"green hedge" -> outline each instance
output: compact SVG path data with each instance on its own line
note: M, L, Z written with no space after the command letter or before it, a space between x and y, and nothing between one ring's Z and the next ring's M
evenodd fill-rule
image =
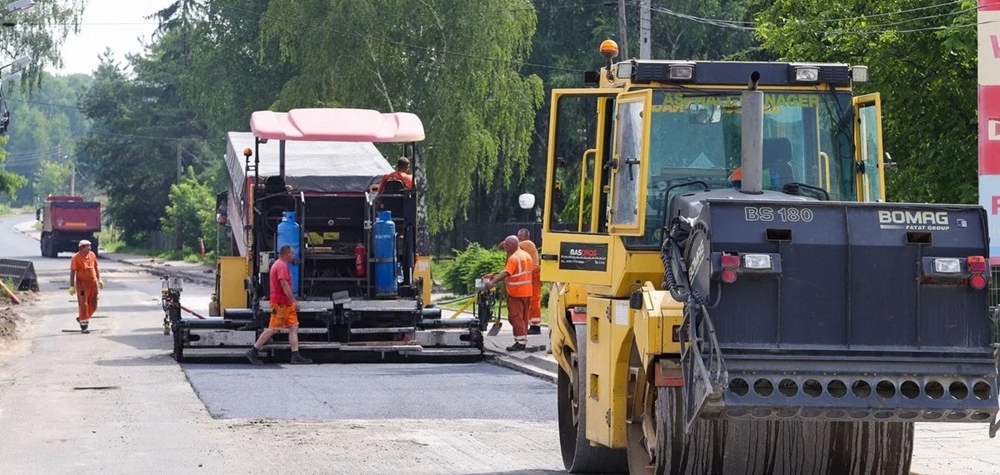
M506 253L499 250L492 250L483 248L477 243L473 243L464 250L455 252L455 259L445 268L443 282L450 292L460 295L467 295L475 293L475 280L489 273L498 274L502 271L506 261Z

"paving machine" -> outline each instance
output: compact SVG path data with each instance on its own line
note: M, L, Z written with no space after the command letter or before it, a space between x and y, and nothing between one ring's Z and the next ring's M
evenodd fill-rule
M416 253L418 193L391 179L379 194L379 181L393 169L374 143L399 145L395 151L409 158L415 169L419 159L417 144L425 137L422 122L415 114L355 109L313 108L285 112L257 111L250 120L251 132L229 132L226 163L230 176L229 192L216 203L218 220L231 226L233 255L220 257L210 317L181 319L174 334L175 358L217 353L248 348L268 324L270 313L268 271L282 245L290 244L296 259L290 264L293 290L299 303L299 340L302 353L314 358L369 359L372 355L384 360L421 361L454 357L477 359L483 356L482 332L486 324L474 318L441 319L441 309L429 306L430 274L427 258ZM262 356L289 349L287 333L280 333L261 350Z
M691 474L909 474L915 423L960 422L983 424L993 438L998 428L997 319L990 314L987 219L981 206L886 202L879 94L853 95L853 84L867 80L867 68L843 64L645 60L613 61L618 48L610 39L600 46L608 64L585 75L586 88L552 90L541 274L550 287L551 350L558 363L558 415L563 460L570 473Z

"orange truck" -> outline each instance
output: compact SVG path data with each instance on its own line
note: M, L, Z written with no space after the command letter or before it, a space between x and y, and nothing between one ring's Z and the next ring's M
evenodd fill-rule
M100 203L95 201L84 201L80 196L49 196L36 213L36 218L43 223L40 241L41 253L43 257L57 257L60 252L76 252L80 241L85 239L91 242L92 251L97 255L99 246L96 234L101 230L101 210Z

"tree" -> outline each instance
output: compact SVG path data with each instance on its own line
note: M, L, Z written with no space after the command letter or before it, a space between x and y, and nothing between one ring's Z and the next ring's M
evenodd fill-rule
M871 81L859 88L860 92L882 91L885 148L899 165L887 177L887 196L892 201L961 203L977 202L976 2L972 0L942 3L938 0L891 0L880 2L846 0L834 3L815 1L791 0L761 1L756 2L763 8L757 19L757 31L765 47L786 59L800 61L830 61L869 65Z
M80 21L87 0L34 0L35 6L30 11L10 13L3 9L0 15L4 22L12 22L15 26L0 28L0 48L5 56L12 59L25 55L31 56L31 61L22 71L22 88L26 91L42 85L43 71L47 65L62 67L60 47L70 33L79 33Z
M530 52L530 40L535 31L535 11L526 0L496 0L488 2L471 2L464 0L426 0L422 2L329 0L272 0L263 19L264 40L277 39L283 57L301 70L285 84L273 108L283 110L295 107L338 106L414 112L423 119L427 133L421 157L423 168L415 170L421 190L426 195L430 232L451 228L456 217L464 218L476 179L507 188L526 171L533 118L543 100L541 78L521 73L521 65Z
M122 229L125 243L141 246L154 230L160 230L160 220L166 208L171 185L179 181L178 164L194 166L196 170L205 170L211 154L206 136L207 126L198 120L193 112L181 106L177 84L178 64L159 60L166 50L177 46L176 35L172 33L150 46L146 56L130 58L136 77L128 77L123 70L109 55L105 55L95 75L95 82L82 99L82 109L93 124L86 137L79 143L82 169L96 177L95 184L105 190L109 199L108 215Z
M34 176L33 187L37 196L41 197L45 197L49 195L68 195L71 169L69 164L48 159L44 159L40 162L38 171Z
M214 208L214 195L206 184L200 182L195 173L193 167L189 167L182 181L171 186L169 197L169 203L165 210L165 215L160 219L164 232L178 236L181 246L180 250L198 249L200 241L216 234L218 226L215 221Z

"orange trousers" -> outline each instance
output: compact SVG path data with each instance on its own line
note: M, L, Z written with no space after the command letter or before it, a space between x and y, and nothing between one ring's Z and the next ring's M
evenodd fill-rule
M541 290L540 269L536 268L533 272L532 277L532 296L530 302L529 316L528 321L530 325L541 325Z
M98 303L98 285L96 281L92 282L78 279L76 283L78 304L78 316L81 321L88 321L95 313Z

